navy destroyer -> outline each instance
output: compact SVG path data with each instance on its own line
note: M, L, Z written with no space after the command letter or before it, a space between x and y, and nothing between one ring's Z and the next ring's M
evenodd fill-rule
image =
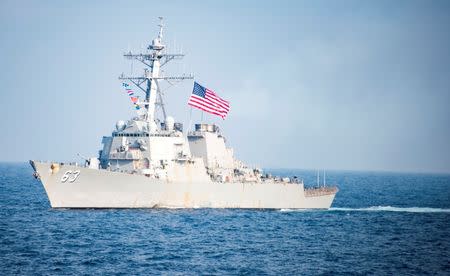
M132 97L137 113L135 117L127 121L118 121L112 134L102 138L103 147L99 152L99 157L87 158L85 164L30 161L35 176L43 184L51 206L55 208L241 208L306 209L315 208L326 209L330 207L337 192L337 187L325 187L305 188L303 181L297 178L282 178L264 174L261 169L249 167L234 157L232 148L227 147L224 136L216 124L196 124L193 130L183 131L183 125L166 114L160 82L193 79L193 75L167 76L161 72L161 67L173 60L182 58L183 54L169 54L163 42L163 26L161 17L158 35L151 43L145 53L135 54L129 51L124 57L141 62L146 68L141 76L119 76L125 86L133 85L145 93L145 99ZM155 108L162 109L162 119L156 116Z

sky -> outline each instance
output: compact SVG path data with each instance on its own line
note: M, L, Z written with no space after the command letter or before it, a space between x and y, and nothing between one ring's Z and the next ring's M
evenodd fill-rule
M450 173L450 1L175 1L0 1L0 117L3 121L0 161L23 162L32 159L40 160L81 161L76 155L96 156L101 147L101 137L112 134L116 120L125 120L134 116L134 110L118 79L122 72L140 74L142 67L123 58L123 53L130 50L142 52L157 34L158 15L164 17L164 39L169 51L183 51L187 57L165 67L165 74L193 73L197 81L231 102L231 112L226 120L205 114L202 121L218 124L238 158L251 165L267 168L283 168ZM187 128L190 122L201 122L201 112L194 110L191 115L187 102L194 82L189 80L164 91L167 111Z

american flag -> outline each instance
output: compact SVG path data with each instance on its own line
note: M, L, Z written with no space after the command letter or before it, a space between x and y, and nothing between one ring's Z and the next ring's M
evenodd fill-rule
M230 106L229 102L221 98L211 90L200 85L196 82L194 82L194 86L190 99L189 97L188 105L189 105L207 112L222 117L224 120L230 110Z

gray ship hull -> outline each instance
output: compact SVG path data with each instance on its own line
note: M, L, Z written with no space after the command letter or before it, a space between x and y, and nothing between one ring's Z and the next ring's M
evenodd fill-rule
M329 209L337 191L312 192L304 189L303 184L287 183L223 183L208 181L189 180L185 181L165 181L140 175L102 170L93 169L70 165L61 165L56 169L52 169L50 163L31 161L31 164L44 187L52 208L235 208L310 209L314 208L323 209ZM64 180L64 176L68 171L77 172L75 179Z

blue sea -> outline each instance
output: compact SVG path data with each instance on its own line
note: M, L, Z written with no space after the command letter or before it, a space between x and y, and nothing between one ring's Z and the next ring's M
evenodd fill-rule
M179 275L213 274L276 275L450 275L450 175L364 172L327 172L327 184L337 184L340 190L330 210L310 211L281 210L193 209L110 209L93 210L51 209L44 190L40 183L32 177L32 171L28 164L1 163L0 168L0 275L150 275L154 274ZM297 176L314 185L316 172L299 170L270 170L273 174Z

